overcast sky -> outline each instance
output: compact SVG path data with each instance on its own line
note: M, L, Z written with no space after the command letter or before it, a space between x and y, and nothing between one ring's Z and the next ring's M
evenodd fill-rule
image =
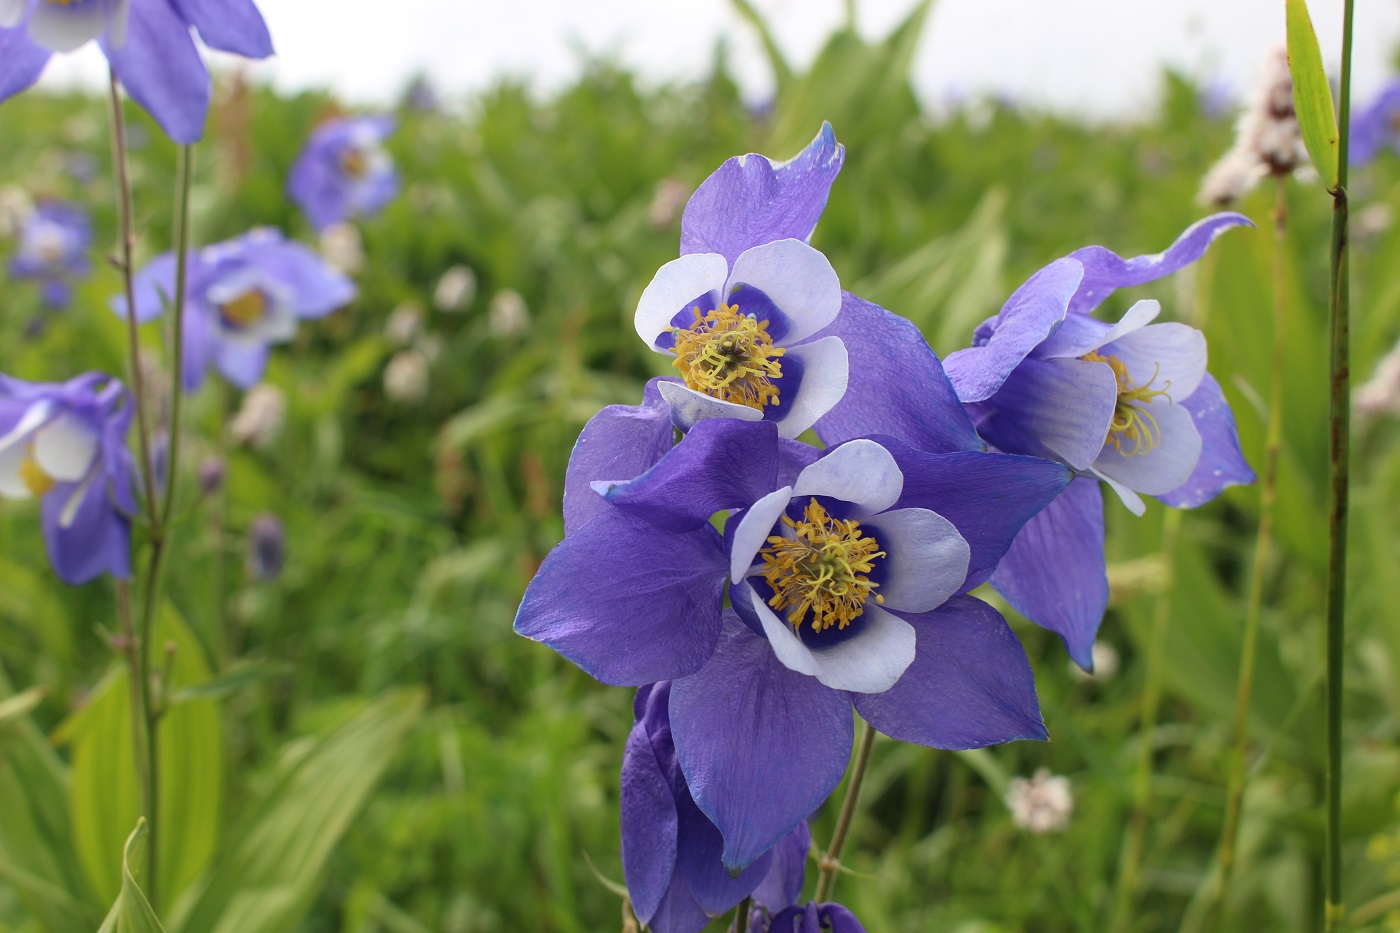
M394 100L409 75L425 70L442 93L455 95L482 89L504 74L530 77L544 91L564 85L579 73L580 49L611 56L660 81L703 75L719 37L727 40L738 79L751 98L762 99L773 83L755 37L726 0L517 0L490 4L474 0L344 0L259 0L280 55L252 67L252 74L286 89L328 85L353 103L380 104ZM1122 114L1151 103L1163 63L1244 92L1268 48L1284 40L1283 0L937 0L917 58L915 86L932 103L954 93L992 92L1063 108ZM752 0L765 15L792 63L807 64L844 14L842 0ZM1376 0L1357 4L1354 92L1362 100L1387 76L1400 32L1400 0ZM55 86L101 80L106 75L100 55L91 47L52 65L44 80ZM1330 71L1338 72L1342 0L1313 0L1310 4ZM911 0L858 0L860 29L869 36L883 35L907 14Z

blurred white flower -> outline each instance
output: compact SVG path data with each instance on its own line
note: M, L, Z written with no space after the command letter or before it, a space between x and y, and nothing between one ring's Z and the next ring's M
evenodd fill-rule
M0 237L7 238L15 236L32 213L34 209L33 201L24 189L14 185L6 185L0 188Z
M648 210L648 223L655 230L666 230L678 222L685 206L691 196L692 190L685 182L675 178L667 178L658 183Z
M387 319L384 330L385 337L393 346L404 347L413 343L423 331L423 314L418 305L411 302L404 302L395 307Z
M1068 668L1071 675L1076 680L1101 682L1111 679L1117 674L1120 666L1120 655L1110 642L1096 641L1092 647L1092 657L1093 673L1084 672L1076 663L1068 662Z
M440 335L433 333L425 333L418 340L415 345L416 350L431 364L436 362L440 356L443 348L443 339Z
M1030 779L1018 777L1012 779L1004 800L1016 825L1037 835L1065 830L1074 809L1069 779L1063 776L1052 775L1048 769L1040 768Z
M398 353L391 359L384 372L384 390L387 397L393 401L410 404L421 402L427 395L429 379L429 362L418 350L405 350Z
M1199 198L1205 203L1218 206L1228 205L1247 192L1269 174L1285 176L1310 165L1302 138L1293 102L1293 83L1289 69L1286 49L1279 47L1271 51L1246 109L1238 123L1234 145L1205 176Z
M245 395L241 407L230 423L228 429L230 436L236 443L258 449L266 448L280 433L285 422L287 405L284 393L274 386L264 383L254 387Z
M459 264L451 267L444 272L437 284L432 298L435 308L445 312L458 312L465 308L475 296L477 285L475 274L469 267Z
M1355 390L1353 396L1353 409L1360 420L1371 420L1383 416L1400 414L1400 342L1381 360L1370 379Z
M500 338L519 336L528 328L530 316L528 307L523 297L514 289L503 289L494 295L489 306L488 319L488 327L493 336Z
M348 275L356 275L363 267L365 259L361 237L356 226L346 222L330 224L319 236L319 251L328 263Z

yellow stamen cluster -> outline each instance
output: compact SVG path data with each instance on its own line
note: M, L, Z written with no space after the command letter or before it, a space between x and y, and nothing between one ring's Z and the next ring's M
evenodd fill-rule
M821 632L833 626L843 629L864 612L864 603L877 585L864 576L872 571L876 559L886 556L874 538L863 533L857 521L833 519L814 497L804 509L803 521L796 521L785 515L781 522L793 531L793 537L772 535L759 553L764 562L761 574L776 593L767 603L776 610L786 610L787 622L799 631L810 609L812 631ZM883 603L883 596L873 594L877 603Z
M84 0L47 0L48 3L52 5L59 5L65 7L81 3Z
M342 150L339 156L340 169L352 179L360 179L368 174L369 166L369 158L363 150L357 147L352 146Z
M1160 370L1159 364L1148 382L1137 386L1133 385L1125 364L1113 355L1104 356L1092 351L1080 358L1086 361L1107 363L1117 379L1118 391L1114 413L1110 425L1107 441L1119 453L1126 456L1146 454L1160 444L1160 428L1151 413L1137 404L1147 402L1156 397L1165 397L1171 402L1168 392L1172 383L1168 379L1160 390L1153 388Z
M259 322L267 313L267 299L262 291L255 289L251 289L219 306L221 317L230 325L241 328L249 327Z
M767 329L769 323L741 313L737 305L730 305L702 314L698 305L693 309L697 322L687 329L667 328L676 335L674 364L689 388L727 402L741 404L762 412L769 404L778 405L779 389L770 381L781 377L782 371L778 358L785 353L784 348L775 347Z
M42 497L54 488L56 482L37 462L32 444L30 443L26 457L20 463L20 478L32 494L37 497Z

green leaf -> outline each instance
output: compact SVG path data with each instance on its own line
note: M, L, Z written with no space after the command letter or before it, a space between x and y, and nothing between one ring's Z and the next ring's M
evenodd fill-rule
M1290 70L1293 78L1295 107L1305 145L1315 167L1330 188L1337 184L1339 135L1330 86L1327 79L1317 38L1304 0L1287 0L1287 45Z
M9 724L19 720L28 715L42 700L46 691L41 687L33 687L19 694L0 701L0 735L3 735L5 729Z
M285 754L283 774L257 812L241 822L247 829L226 848L212 871L177 909L171 927L184 933L292 932L315 900L330 856L388 766L400 741L420 717L425 698L420 690L405 690L386 693L333 730L291 744Z
M249 684L282 676L291 672L292 666L285 663L265 663L254 662L236 664L228 670L202 683L176 690L171 694L171 703L176 704L203 698L221 698L232 694Z
M123 849L121 891L97 933L164 933L164 929L136 881L132 865L141 866L144 861L148 832L145 820L141 819L129 836Z

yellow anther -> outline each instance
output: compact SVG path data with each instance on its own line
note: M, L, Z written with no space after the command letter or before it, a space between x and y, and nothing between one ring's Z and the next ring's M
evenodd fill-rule
M1113 355L1104 356L1092 351L1079 358L1085 361L1105 363L1112 369L1117 382L1117 397L1107 439L1117 452L1126 456L1146 454L1160 444L1161 435L1160 428L1154 416L1142 404L1159 396L1172 400L1168 392L1172 384L1168 379L1160 390L1153 388L1160 371L1160 365L1155 366L1153 376L1143 385L1133 385L1125 364Z
M883 603L883 597L872 592L878 585L864 576L873 570L875 560L886 556L874 538L865 534L854 520L833 519L814 497L804 509L803 521L796 521L785 515L781 522L793 531L793 537L771 536L758 555L765 561L761 574L775 592L767 603L776 610L786 610L787 621L798 632L810 611L812 631L821 632L833 626L843 629L864 612L864 602L873 594L877 603Z
M221 317L232 326L246 328L259 322L267 313L267 299L263 292L257 289L250 289L220 306Z
M35 497L42 497L54 488L56 481L40 466L35 458L33 445L30 444L25 458L20 463L20 477L24 484Z
M361 148L352 145L341 151L339 158L340 168L348 176L353 179L360 179L366 176L369 170L369 158Z
M767 329L769 323L741 313L737 305L730 305L702 314L698 305L694 309L696 321L689 329L668 328L675 336L676 359L672 365L680 371L687 387L723 401L740 404L762 411L769 405L779 404L779 390L771 381L782 377L781 365L778 360L785 352L784 348L775 347Z

